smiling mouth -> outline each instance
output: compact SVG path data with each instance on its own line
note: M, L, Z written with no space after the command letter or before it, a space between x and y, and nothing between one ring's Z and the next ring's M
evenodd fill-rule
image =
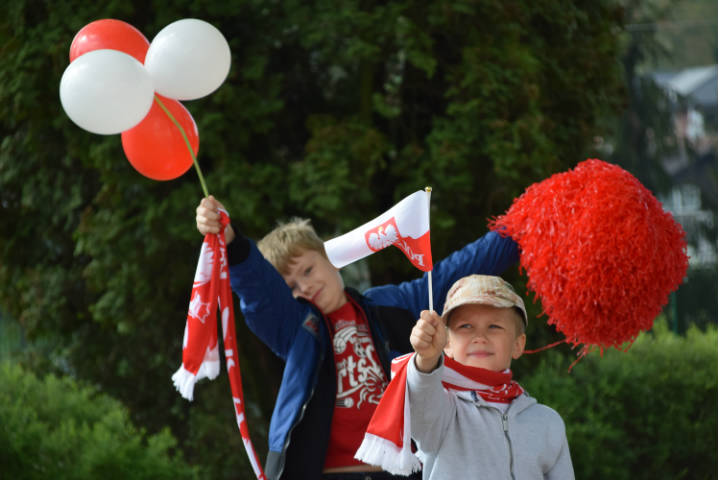
M491 354L490 352L482 351L478 352L474 352L467 354L470 356L478 357L480 358L484 358L490 356Z
M310 301L315 304L316 304L317 297L321 294L322 290L323 289L319 289L311 298Z

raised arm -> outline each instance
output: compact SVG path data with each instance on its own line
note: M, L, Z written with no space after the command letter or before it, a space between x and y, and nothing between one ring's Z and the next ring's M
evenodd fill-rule
M502 237L494 232L490 232L480 238L458 250L434 265L432 273L432 286L434 309L441 314L443 305L448 290L455 281L467 275L474 274L500 275L509 267L518 262L519 252L517 244L510 237ZM364 294L376 304L382 305L402 307L411 311L415 318L419 317L422 310L428 309L428 275L424 274L421 278L396 285L388 285L371 288Z
M232 288L240 300L240 306L246 322L250 329L281 358L285 359L294 341L299 328L318 329L318 318L308 303L296 300L282 277L270 263L261 255L254 242L239 234L231 248L245 242L247 243L246 259L233 264L233 254L229 253L230 261L230 277Z
M240 233L235 232L231 224L225 229L231 286L240 301L240 306L246 323L255 334L280 357L285 359L300 326L307 317L312 315L311 307L294 299L288 287L281 276L271 264L265 260L252 241ZM223 205L212 196L202 199L196 210L196 227L202 235L219 233L221 227L219 209L225 209Z

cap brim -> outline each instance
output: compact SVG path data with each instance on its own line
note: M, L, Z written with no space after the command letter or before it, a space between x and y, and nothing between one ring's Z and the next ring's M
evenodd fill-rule
M493 296L485 295L480 295L474 297L468 298L455 304L448 310L443 312L441 318L446 323L450 314L459 307L462 306L472 304L489 305L498 308L516 308L521 312L524 325L528 326L527 313L513 302L509 300Z

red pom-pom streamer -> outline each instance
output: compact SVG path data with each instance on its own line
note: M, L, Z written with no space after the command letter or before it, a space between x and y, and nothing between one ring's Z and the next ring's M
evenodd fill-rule
M684 230L662 207L660 203L634 176L617 166L595 159L590 159L580 163L571 171L554 175L529 187L512 205L505 214L488 222L491 229L512 237L520 247L520 265L528 278L527 287L541 300L548 323L556 326L574 346L584 344L583 354L590 347L627 349L640 332L650 329L654 320L668 300L669 293L677 289L685 276L688 265Z

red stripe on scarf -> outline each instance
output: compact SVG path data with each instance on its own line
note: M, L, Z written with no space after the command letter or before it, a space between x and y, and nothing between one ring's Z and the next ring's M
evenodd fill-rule
M219 354L218 349L216 312L219 307L221 316L226 365L232 393L236 420L251 465L256 476L260 480L266 479L257 454L251 441L244 408L243 393L236 338L235 319L226 250L224 230L230 221L226 211L220 209L221 221L221 232L215 235L209 234L205 236L202 246L193 286L183 341L183 364L172 378L175 385L183 397L192 400L194 385L201 378L215 378L219 371Z

